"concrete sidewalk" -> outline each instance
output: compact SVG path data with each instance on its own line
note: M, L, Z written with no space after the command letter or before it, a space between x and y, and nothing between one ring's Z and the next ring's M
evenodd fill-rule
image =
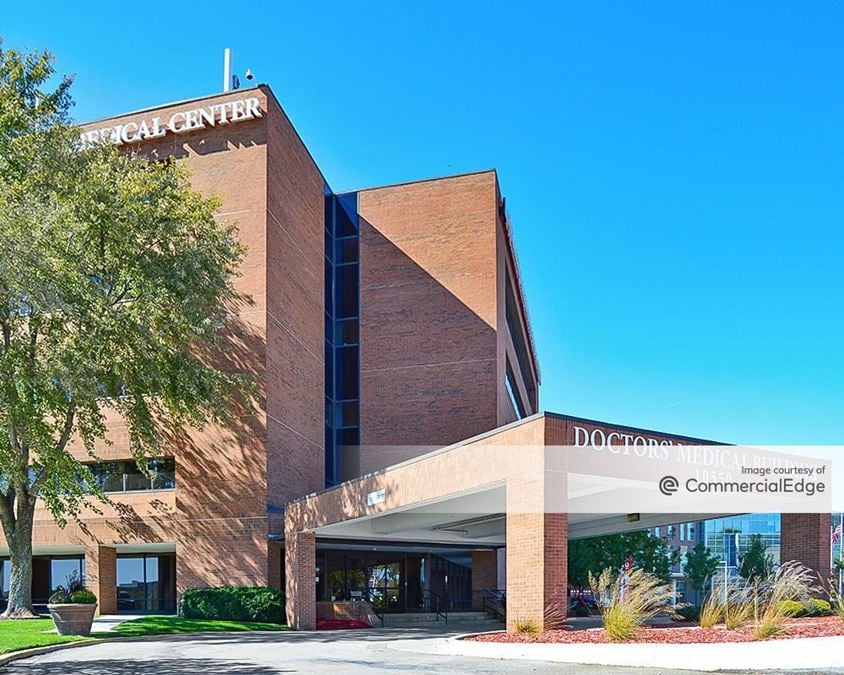
M110 632L118 625L126 621L141 618L145 615L129 614L110 614L95 617L92 627L92 632Z
M720 670L735 671L752 670L756 671L811 670L844 672L844 637L833 637L773 640L761 642L702 644L540 644L495 643L461 640L459 636L422 641L398 640L391 643L390 648L397 650L443 656L479 657L497 659L627 667L639 667L677 670L716 671Z

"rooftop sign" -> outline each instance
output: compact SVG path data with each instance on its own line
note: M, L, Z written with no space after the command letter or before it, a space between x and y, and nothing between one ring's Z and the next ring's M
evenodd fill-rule
M263 117L259 101L255 96L227 101L208 106L174 112L166 119L159 116L86 131L80 134L83 143L89 144L107 140L116 145L136 143L151 139L162 137L169 133L180 134L187 133L209 127L240 122Z

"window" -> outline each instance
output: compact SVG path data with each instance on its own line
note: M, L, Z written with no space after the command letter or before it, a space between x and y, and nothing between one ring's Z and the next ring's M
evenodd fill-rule
M506 277L505 308L505 320L515 349L518 367L524 383L528 398L528 403L532 412L536 407L536 384L532 374L530 353L520 319L520 315L511 277L509 272Z
M335 342L338 346L351 345L357 345L359 342L359 328L357 319L345 320L336 322L336 331Z
M50 596L59 586L66 587L73 577L85 584L85 561L83 555L66 555L62 556L32 556L32 581L31 590L33 603L37 605L46 605ZM2 572L0 576L0 596L3 604L8 600L11 565L9 558L1 559Z
M336 405L336 414L333 421L336 427L357 427L359 424L359 405L355 402L343 402Z
M84 583L84 557L76 556L77 557L66 558L52 557L50 560L50 578L51 592L56 590L58 586L67 587L74 578Z
M163 555L132 555L118 556L116 563L117 581L117 611L139 612L148 611L171 611L175 609L175 556L171 554Z
M509 359L507 359L506 364L505 385L511 404L518 420L527 416L526 409L516 383L514 374Z
M175 488L175 461L173 457L149 459L149 468L153 473L152 477L144 475L133 460L105 462L89 465L98 486L105 492L120 492L144 490L162 490Z
M334 260L335 264L352 263L358 261L359 249L358 251L359 240L357 236L345 238L336 240Z
M335 317L340 318L357 317L359 308L359 291L358 268L357 264L346 264L335 268L336 281L335 288Z
M325 193L325 382L325 485L331 486L352 475L357 475L355 458L360 440L359 421L360 414L359 393L360 384L359 345L360 274L359 261L360 250L357 192L334 195L326 185Z

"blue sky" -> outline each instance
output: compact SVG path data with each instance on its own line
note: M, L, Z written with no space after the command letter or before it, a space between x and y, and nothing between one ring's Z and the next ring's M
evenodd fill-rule
M844 443L844 131L843 47L844 7L835 3L714 2L422 3L323 3L180 4L154 9L123 3L9 3L0 18L0 33L9 47L49 48L57 54L59 70L75 74L76 118L83 120L215 92L220 88L222 48L233 47L238 72L251 67L260 81L270 83L336 191L492 167L498 168L514 229L543 372L542 408L604 420L740 443Z

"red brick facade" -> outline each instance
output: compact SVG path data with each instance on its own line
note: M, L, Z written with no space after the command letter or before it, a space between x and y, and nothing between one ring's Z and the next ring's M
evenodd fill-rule
M216 364L226 371L250 374L258 388L252 407L238 416L235 428L208 427L168 441L168 450L176 459L176 490L112 494L101 515L85 509L78 522L59 529L45 510L39 507L34 530L34 550L49 553L53 547L85 553L87 582L100 599L101 612L116 610L115 559L129 545L131 552L175 550L177 592L196 586L281 583L281 555L269 548L268 534L281 528L280 514L274 524L268 520L268 505L277 512L288 499L323 487L323 312L324 179L269 88L261 87L143 111L85 126L88 130L160 117L165 120L174 112L255 96L259 101L262 117L181 134L171 133L127 147L160 159L174 158L188 166L193 186L204 194L222 199L218 217L236 225L247 252L235 284L238 295ZM126 427L116 418L109 423L110 445L98 444L97 453L105 460L130 459Z
M505 234L496 172L490 171L365 190L358 193L361 223L360 248L361 282L361 473L394 464L431 449L460 441L517 419L504 389L505 358L508 353L518 383L522 381L505 318L505 276L514 274L509 256L509 240ZM525 322L517 326L529 344Z
M286 611L288 624L302 630L312 630L316 628L316 584L315 579L316 557L315 534L307 532L288 533L285 540L286 585L285 590L287 601Z
M831 566L831 513L782 513L781 518L781 542L780 557L783 562L793 560L801 562L816 573L822 583L826 582L830 574Z

